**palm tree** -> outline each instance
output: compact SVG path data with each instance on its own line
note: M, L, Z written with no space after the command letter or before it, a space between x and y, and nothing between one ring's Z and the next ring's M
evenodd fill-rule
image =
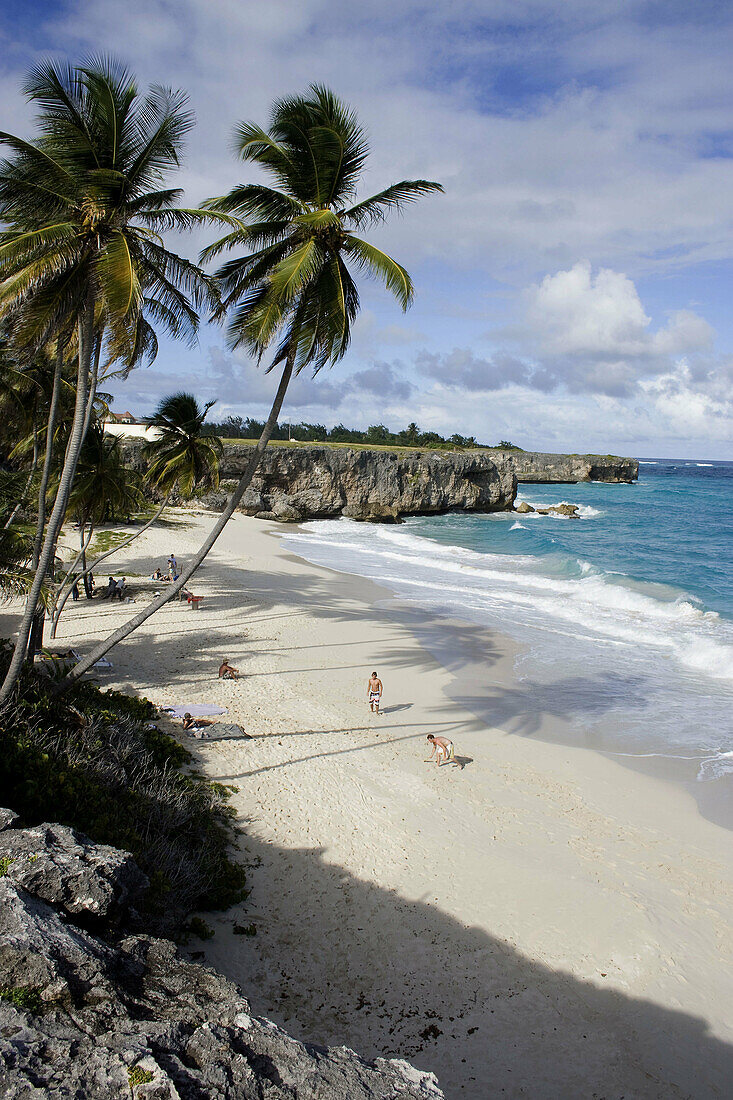
M205 558L247 489L273 432L292 375L309 366L314 372L343 358L349 345L352 325L359 308L358 291L348 265L381 281L406 311L413 298L413 286L408 272L388 255L353 232L381 220L427 192L442 191L440 184L423 180L401 181L362 201L356 201L357 184L368 155L368 143L355 115L325 87L312 85L308 96L283 99L274 104L269 131L251 122L239 125L236 141L241 159L266 171L278 186L243 184L204 205L211 210L238 217L241 224L201 255L203 262L227 250L244 248L245 254L229 261L216 273L225 295L219 315L231 309L228 331L231 347L245 347L261 361L268 349L275 348L268 369L283 365L272 409L250 459L219 520L177 582L106 639L75 667L63 683L74 682L97 660L179 592Z
M7 697L18 677L26 653L31 626L65 512L83 439L89 426L102 350L109 360L130 369L144 354L153 359L158 346L151 322L161 325L176 338L195 340L199 307L215 308L218 300L214 285L198 266L166 249L158 233L166 229L187 229L206 220L235 221L225 215L177 207L181 191L164 187L167 172L178 167L182 141L194 122L183 93L155 86L142 98L127 70L104 57L78 67L42 63L31 71L24 88L28 100L39 105L38 136L31 142L0 131L0 141L10 148L13 157L0 164L0 217L6 228L0 236L0 309L11 323L17 344L38 347L73 325L77 368L74 414L56 498L48 522L9 671L0 691L0 703Z
M223 450L219 437L203 435L204 424L208 411L216 402L211 401L201 408L193 394L181 392L170 396L161 401L156 411L146 422L160 433L157 438L146 443L143 449L143 457L150 463L145 478L168 496L177 488L184 497L190 497L198 486L207 485L217 489L219 482L219 461Z
M143 534L160 518L174 491L179 490L185 498L191 496L196 489L205 485L217 488L219 483L219 461L223 446L218 438L203 435L204 422L208 411L215 402L209 402L202 409L192 394L179 393L163 399L152 417L148 418L148 424L159 429L158 438L149 441L143 448L143 456L149 463L144 480L157 491L164 494L163 501L143 527L99 557L85 569L84 576L96 570L103 561L129 545Z
M51 638L55 637L59 619L74 585L82 578L87 589L87 575L91 572L86 563L86 552L97 526L101 523L114 520L116 516L128 515L144 506L145 498L138 476L126 467L121 453L119 437L106 435L100 425L95 423L89 429L82 445L74 483L70 495L67 515L77 522L79 533L80 550L66 572L57 589L53 607ZM81 562L81 575L75 572Z

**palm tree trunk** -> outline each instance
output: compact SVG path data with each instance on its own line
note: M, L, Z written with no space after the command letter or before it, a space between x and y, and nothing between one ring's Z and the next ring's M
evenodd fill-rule
M56 356L52 392L46 431L46 445L44 461L38 495L38 516L33 551L32 563L33 569L37 568L42 544L46 517L46 497L52 462L55 430L60 394L60 386L65 344L60 336L57 339Z
M143 534L159 519L168 503L171 495L167 494L163 502L152 517L141 529L130 536L98 557L92 564L85 568L82 576L85 577L96 569L105 560L130 544L137 539Z
M38 515L32 555L32 569L38 568L46 520L46 499L52 464L56 424L61 388L61 377L66 344L59 335L57 340L55 365L52 392L46 429L46 446L43 466L38 494ZM34 656L42 648L45 617L45 606L42 602L36 610L29 638L28 652ZM54 557L50 559L52 566Z
M7 674L0 690L0 705L5 702L17 682L27 654L30 634L44 581L51 563L57 539L64 519L78 459L83 441L89 391L90 371L94 347L94 301L90 291L78 321L78 354L77 387L74 417L59 485L31 587L26 603L14 651Z
M79 580L73 576L78 564L82 562L82 569L86 571L86 551L94 532L94 522L90 520L88 533L85 538L84 532L86 525L86 521L81 523L80 536L80 550L76 557L67 571L59 587L52 618L51 639L55 638L59 620L74 584Z
M94 351L85 410L82 434L82 444L86 437L91 420L96 391L102 344L102 334L100 333L95 337ZM40 605L37 609L29 640L27 659L32 662L43 643L43 634L46 610L44 605ZM56 534L51 555L49 561L49 575L53 574L58 540L60 534L64 516ZM55 637L58 616L54 615L52 637ZM66 453L68 459L70 444L69 440ZM74 463L74 472L77 467Z
M244 493L249 486L263 455L276 424L293 370L296 348L294 344L289 353L269 416L249 461L223 512L192 561L182 572L178 579L140 612L110 635L77 664L55 689L58 694L73 684L115 645L129 635L158 610L176 596L200 566L238 505Z
M38 463L39 454L37 429L34 422L33 434L34 438L33 447L33 456L31 466L24 489L19 501L15 506L9 517L3 526L3 530L7 530L13 522L16 516L26 502L30 488Z

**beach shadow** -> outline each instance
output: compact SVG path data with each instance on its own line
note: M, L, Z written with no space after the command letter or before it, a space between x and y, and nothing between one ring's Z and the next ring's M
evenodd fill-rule
M395 704L388 707L384 707L380 708L382 714L392 714L410 709L414 705L411 703L403 703L399 704Z
M450 762L455 767L457 767L461 770L475 761L472 757L455 755Z
M434 903L416 900L353 875L324 849L284 849L247 835L242 841L244 861L261 865L249 875L253 893L244 905L217 919L218 933L206 946L207 961L241 983L255 1013L266 1015L303 1041L348 1046L366 1057L404 1057L420 1068L434 1070L448 1099L487 1100L501 1096L539 1100L620 1100L623 1096L646 1100L703 1099L727 1096L733 1068L733 1048L716 1037L702 1018L606 987L608 964L585 980L521 953L512 944L477 927L460 923ZM258 934L245 942L231 933L233 924L252 921ZM647 949L641 942L628 944L628 952ZM624 982L623 972L616 971L617 985Z

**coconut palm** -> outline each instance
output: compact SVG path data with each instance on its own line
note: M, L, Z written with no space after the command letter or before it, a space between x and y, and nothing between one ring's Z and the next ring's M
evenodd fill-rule
M353 271L381 280L405 311L413 299L413 285L407 270L384 252L354 233L376 223L426 193L443 190L438 183L422 180L401 181L360 202L356 200L357 185L369 152L366 138L354 114L326 88L312 85L308 96L283 99L274 104L269 131L249 122L241 124L236 134L240 159L263 169L277 186L246 183L205 204L211 210L238 217L241 224L201 254L204 262L232 248L245 251L216 272L225 295L220 313L229 312L228 334L231 346L245 348L260 360L271 349L269 368L283 367L270 415L248 463L219 520L178 581L104 641L76 666L64 683L74 682L106 651L129 634L180 590L206 557L248 487L274 429L292 374L309 366L314 372L343 358L349 345L352 326L360 304Z
M181 392L165 398L147 422L158 434L157 438L147 442L143 448L143 456L149 463L145 478L168 497L176 488L185 497L190 497L196 488L203 485L219 487L219 462L223 447L218 437L203 435L204 423L209 410L216 402L211 401L201 408L193 394Z
M165 186L167 172L178 167L182 141L194 122L183 93L155 86L142 98L129 72L104 57L77 68L45 62L32 70L23 89L28 99L39 106L38 136L31 142L0 131L0 138L12 155L0 165L0 216L6 228L0 237L0 309L12 324L14 338L19 345L40 346L73 324L77 369L74 413L56 498L49 518L11 664L0 694L1 703L17 680L26 652L31 624L65 512L82 442L90 421L101 354L128 369L145 354L153 358L158 347L152 324L160 325L176 338L195 340L200 306L214 308L218 299L211 280L196 265L167 249L158 234L167 228L186 229L205 220L227 220L225 216L177 207L181 192Z
M158 437L146 443L143 449L143 457L149 462L144 481L159 493L163 493L163 500L150 519L139 530L100 556L86 568L84 576L95 571L102 562L129 545L147 531L161 516L173 493L177 490L185 497L191 496L196 489L203 486L219 487L219 461L223 446L218 438L203 435L204 422L209 409L216 402L209 402L202 409L192 394L178 393L162 400L156 411L146 422L158 430Z

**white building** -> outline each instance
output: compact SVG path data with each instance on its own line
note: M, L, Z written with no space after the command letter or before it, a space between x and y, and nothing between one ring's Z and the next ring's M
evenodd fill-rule
M151 427L128 412L117 414L110 411L103 421L103 431L111 435L150 440L158 439L161 433L158 428Z

